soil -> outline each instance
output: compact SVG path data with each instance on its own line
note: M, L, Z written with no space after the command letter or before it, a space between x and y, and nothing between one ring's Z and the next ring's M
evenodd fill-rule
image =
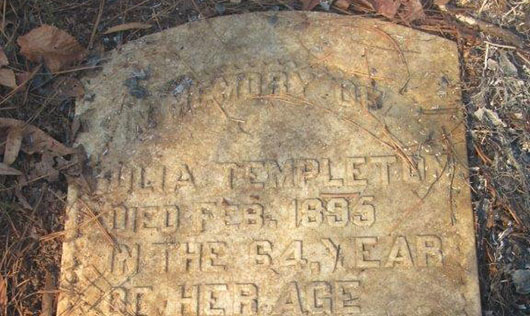
M465 112L467 116L468 146L471 186L476 225L483 311L484 315L530 315L529 279L518 277L530 269L530 188L530 39L530 2L510 0L454 0L445 5L439 0L422 2L426 15L424 19L408 22L399 14L390 21L451 39L458 44L461 56L461 71ZM296 0L244 0L240 1L200 0L0 0L1 26L0 42L10 62L9 67L17 72L32 72L39 64L25 60L16 42L18 37L43 24L53 25L69 33L89 50L89 56L80 64L60 73L52 74L43 66L23 89L14 95L8 87L0 87L0 117L18 119L37 127L67 146L71 146L79 125L74 119L75 79L97 69L104 60L103 53L142 36L191 21L223 15L268 10L301 10L303 4ZM0 315L54 315L61 255L61 239L65 214L65 202L68 182L83 179L82 162L73 157L57 158L50 164L44 155L21 152L12 166L23 172L23 176L0 176ZM374 13L367 1L324 1L313 10L389 20ZM109 27L130 22L150 23L154 27L103 34ZM7 303L2 307L2 277L7 285ZM5 139L4 130L0 130L0 140Z

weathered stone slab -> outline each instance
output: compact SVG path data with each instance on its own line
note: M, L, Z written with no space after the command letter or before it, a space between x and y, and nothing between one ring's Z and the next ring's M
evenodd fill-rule
M271 12L219 18L190 24L146 37L116 50L97 76L85 79L89 95L76 105L83 129L77 140L87 151L98 184L95 195L88 197L71 184L64 250L59 315L480 315L472 210L467 179L465 129L460 98L458 57L454 42L383 22L324 14Z

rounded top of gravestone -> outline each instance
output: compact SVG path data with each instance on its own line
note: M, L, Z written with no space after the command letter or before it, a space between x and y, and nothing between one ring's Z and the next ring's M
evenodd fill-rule
M374 20L320 13L294 12L266 12L224 17L195 22L144 37L113 51L106 61L101 72L94 77L86 80L87 98L77 103L76 112L81 118L85 132L78 138L92 158L98 161L105 155L129 157L132 151L139 150L133 144L164 141L180 128L180 122L195 112L210 111L212 119L222 124L247 128L252 124L236 104L278 104L286 111L284 119L304 108L313 107L320 113L333 104L340 104L340 111L383 113L414 140L420 126L410 119L424 110L435 110L448 100L458 100L459 94L456 84L459 78L457 53L453 42L408 28ZM364 97L367 102L361 107L351 107L352 99ZM202 129L207 122L195 122L194 129ZM355 89L369 91L361 97ZM253 74L261 77L259 83L251 78Z

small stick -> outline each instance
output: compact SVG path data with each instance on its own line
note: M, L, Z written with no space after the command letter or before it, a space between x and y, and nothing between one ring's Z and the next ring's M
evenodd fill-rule
M105 0L101 0L100 3L98 13L90 38L88 48L90 49L92 48L95 37L97 30L97 26L98 28L101 19L105 3Z
M517 47L513 46L498 44L492 42L486 41L484 41L486 44L497 47L509 49L517 49Z
M454 17L457 21L476 27L481 31L485 33L502 39L510 44L522 49L525 46L523 40L517 35L508 30L502 28L496 25L476 19L467 15L460 14L452 11L444 5L438 5L439 9L443 12L447 13Z
M111 245L112 246L118 250L120 250L119 249L115 241L110 234L102 224L99 219L97 215L94 212L83 199L79 198L78 200L83 204L88 211L90 216L96 220L93 221L95 221L98 227L102 232L104 234L105 238Z

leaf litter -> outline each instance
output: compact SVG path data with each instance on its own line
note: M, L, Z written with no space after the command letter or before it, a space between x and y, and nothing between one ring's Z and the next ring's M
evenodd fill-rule
M0 85L2 85L11 88L15 88L17 87L16 78L14 71L10 69L6 68L2 68L1 70L0 68Z
M31 61L38 62L44 62L50 71L53 73L57 72L74 63L84 59L87 52L85 48L80 45L76 39L66 32L50 25L43 25L18 38L17 42L21 49L20 53Z
M56 163L55 158L69 155L77 153L77 151L64 145L38 128L18 120L6 118L0 118L0 131L4 131L0 135L1 150L3 147L3 162L0 171L0 175L21 175L20 171L10 167L15 161L21 151L31 155L36 153L41 154L41 161L35 164L34 168L28 174L33 178L45 176L51 179L57 179L59 171L55 167Z
M16 81L16 77L14 71L10 69L4 67L9 65L9 62L7 57L2 47L0 47L0 85L6 86L7 87L14 88L17 86Z

